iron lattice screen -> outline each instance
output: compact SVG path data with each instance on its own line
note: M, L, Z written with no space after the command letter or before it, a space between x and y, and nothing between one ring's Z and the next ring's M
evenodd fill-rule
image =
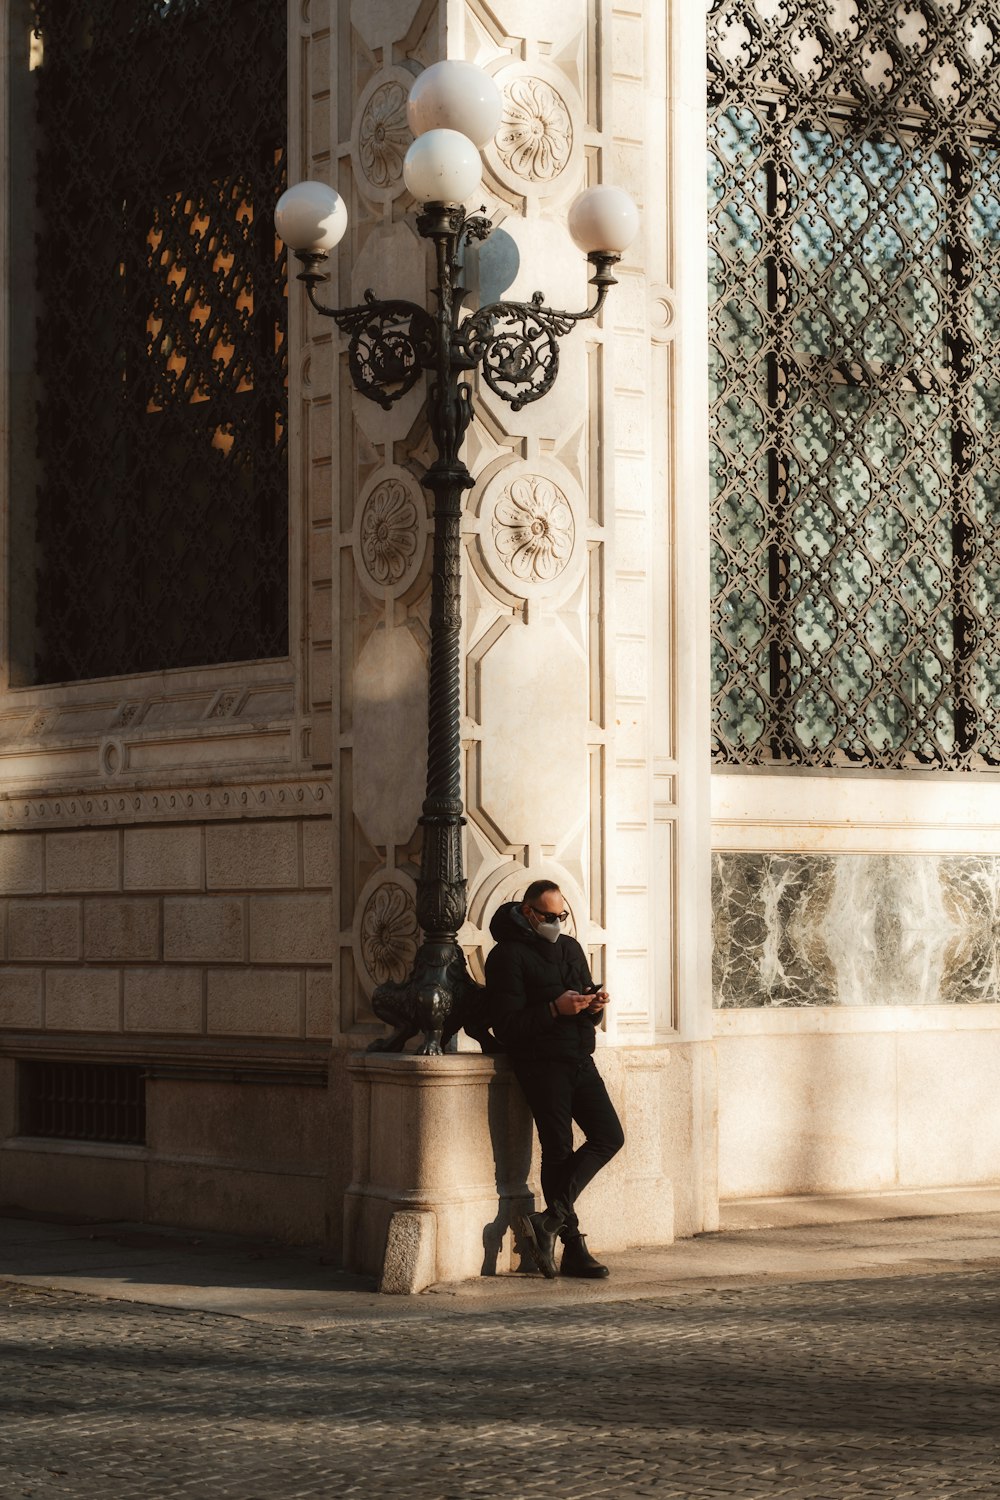
M714 665L715 756L722 763L761 765L981 768L1000 764L1000 205L1000 3L982 0L712 0L709 19Z
M133 1066L68 1062L25 1062L18 1064L20 1134L50 1138L136 1144L145 1144L145 1080L142 1068Z
M46 682L283 655L287 649L287 499L284 253L274 236L271 210L283 184L286 134L286 7L274 0L32 0L26 4L20 96L33 147L21 156L14 188L29 186L35 203L33 327L22 327L37 369L34 470L20 473L21 504L33 507L33 525L13 524L31 560L15 559L15 679Z

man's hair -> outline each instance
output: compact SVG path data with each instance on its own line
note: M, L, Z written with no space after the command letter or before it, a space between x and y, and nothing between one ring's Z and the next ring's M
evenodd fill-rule
M546 893L560 890L559 886L551 880L536 880L528 886L522 899L524 903L531 903Z

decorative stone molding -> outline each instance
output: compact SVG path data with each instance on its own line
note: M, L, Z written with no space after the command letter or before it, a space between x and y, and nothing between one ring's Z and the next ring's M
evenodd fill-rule
M676 315L675 297L670 289L657 287L652 289L648 305L648 318L651 338L657 343L664 343L673 338Z
M521 76L510 81L504 88L502 121L496 136L496 150L511 174L528 182L550 182L564 171L571 156L573 141L573 126L568 108L560 93L542 78Z
M502 185L522 196L545 196L574 179L583 137L582 107L566 75L536 65L530 70L520 63L499 71L495 80L502 93L503 109L501 123L494 140L485 147L486 160Z
M100 773L107 778L112 778L116 776L124 769L126 762L126 753L122 740L115 738L110 738L102 741L99 753L99 761Z
M415 958L420 938L415 906L415 885L403 872L381 870L366 883L358 903L354 926L354 952L359 975L369 996L377 985L387 981L403 982L409 972Z
M565 496L554 482L542 476L523 475L510 483L504 490L491 518L493 541L496 552L516 579L525 584L549 583L560 575L568 564L572 554L575 536L575 526L572 511Z
M369 497L361 521L361 551L364 564L372 580L380 587L397 585L404 575L416 550L416 509L404 486L396 478L380 481Z
M427 534L427 510L422 496L413 476L401 468L382 468L375 473L362 492L355 512L354 553L358 572L367 589L381 597L397 597L410 587L423 561Z
M559 594L577 582L583 537L582 526L576 511L582 500L570 475L552 460L540 460L531 465L518 461L500 468L486 484L481 505L480 547L482 555L493 581L508 593L521 598Z
M186 728L199 719L209 721L222 717L257 723L285 719L294 712L294 688L291 677L278 676L270 663L248 665L241 681L233 682L233 669L226 666L224 679L220 671L163 673L157 681L148 678L134 682L127 700L103 685L90 683L32 691L52 696L51 702L37 706L22 692L6 695L0 713L0 743L37 741L39 748L55 745L94 743L101 737L115 738L124 730L130 736L141 727L143 736ZM287 664L277 663L278 669L287 672Z
M586 950L588 939L587 898L565 866L548 859L543 867L526 867L520 863L508 863L494 871L490 878L480 883L470 898L467 926L462 935L463 942L470 944L476 943L476 929L481 935L478 954L481 964L493 942L489 935L490 923L499 908L507 902L521 898L528 885L537 879L555 880L562 892L570 918L563 931L577 938Z
M235 689L221 692L208 712L207 718L227 718L238 711L241 700L244 696L242 690Z
M356 180L367 196L383 202L403 192L402 163L406 152L413 138L407 123L406 104L413 76L404 69L386 69L376 74L359 99L352 142L352 158Z
M114 793L0 798L0 830L10 830L155 822L207 821L231 818L329 816L333 808L330 781L317 779L264 784L244 784L225 787L199 786L116 789Z
M362 949L367 970L378 983L388 980L401 981L405 979L416 953L418 932L415 910L408 896L398 885L383 885L369 899L362 918L361 931Z

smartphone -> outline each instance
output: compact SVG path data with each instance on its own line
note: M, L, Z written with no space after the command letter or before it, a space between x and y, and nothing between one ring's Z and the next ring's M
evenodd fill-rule
M604 987L602 982L595 982L586 987L582 992L585 994L597 994L601 992Z

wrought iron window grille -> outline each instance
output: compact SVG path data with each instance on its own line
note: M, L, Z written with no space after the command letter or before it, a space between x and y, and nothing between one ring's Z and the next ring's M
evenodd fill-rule
M1000 56L1000 5L990 0L954 8L930 0L887 7L862 0L760 4L717 2L709 17L710 186L712 210L714 755L719 765L973 769L1000 766L1000 654L994 629L1000 592L998 421L1000 414L1000 124L992 79Z
M13 249L11 312L14 364L37 372L15 390L10 454L12 507L11 654L14 684L51 683L284 656L288 648L286 309L284 250L273 234L272 211L286 179L286 9L272 0L16 0L12 22L13 199L28 222Z

